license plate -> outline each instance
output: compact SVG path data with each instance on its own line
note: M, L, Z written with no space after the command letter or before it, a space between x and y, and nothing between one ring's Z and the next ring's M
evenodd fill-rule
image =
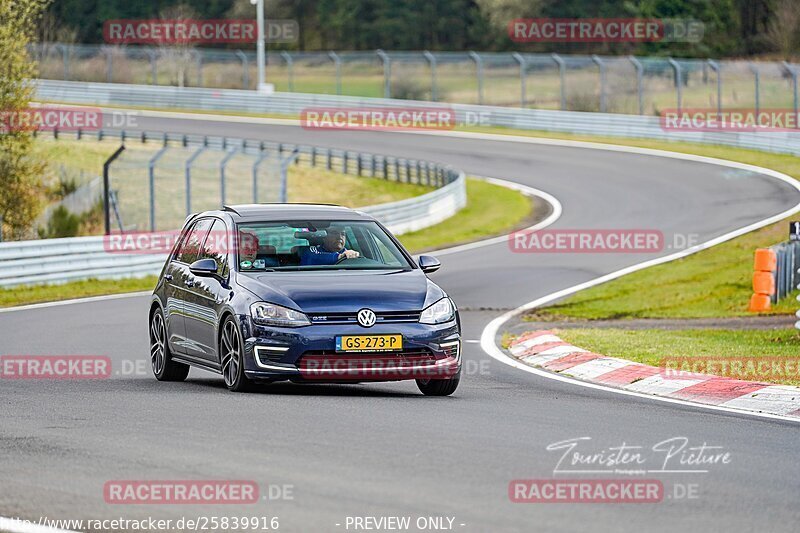
M382 351L393 351L402 349L402 335L397 334L395 335L364 335L342 336L336 337L336 352L359 352Z

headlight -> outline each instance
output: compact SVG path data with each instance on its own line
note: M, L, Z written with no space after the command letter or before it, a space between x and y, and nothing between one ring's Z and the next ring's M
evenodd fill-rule
M284 307L273 304L263 302L259 302L251 305L250 309L252 318L256 324L268 326L297 327L311 325L308 317L303 313Z
M446 297L439 300L425 309L421 314L419 322L423 324L439 324L453 320L455 313L455 307L452 302L448 297Z

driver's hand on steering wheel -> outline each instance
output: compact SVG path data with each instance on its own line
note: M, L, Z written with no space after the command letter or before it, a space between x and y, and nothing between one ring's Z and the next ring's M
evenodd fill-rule
M339 261L342 261L348 259L354 259L360 257L360 253L354 250L345 250L344 252L339 255Z

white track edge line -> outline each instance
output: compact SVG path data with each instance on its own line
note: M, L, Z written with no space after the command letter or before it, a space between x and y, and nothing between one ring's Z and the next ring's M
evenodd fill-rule
M104 295L82 298L78 298L66 300L49 302L45 302L5 308L0 308L0 314L9 312L31 310L67 305L76 304L88 303L114 299L119 299L142 296L152 294L152 291L140 291L136 292L124 293L118 294Z
M664 402L717 411L799 423L800 419L786 416L741 409L704 404L672 398L641 393L575 379L527 365L510 356L497 346L496 337L500 327L512 318L526 311L580 291L649 267L673 261L711 247L778 221L800 211L800 202L794 207L760 221L727 233L683 251L629 266L585 282L546 295L505 313L491 321L484 329L481 335L481 348L493 358L505 364L545 378L593 389ZM757 172L784 181L800 192L800 184L788 175L769 169L741 163L697 156L690 156L710 163Z

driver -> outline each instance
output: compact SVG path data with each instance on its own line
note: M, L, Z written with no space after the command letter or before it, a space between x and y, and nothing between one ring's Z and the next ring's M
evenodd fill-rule
M360 257L359 252L352 250L345 249L345 245L346 237L344 228L331 226L327 230L321 246L311 246L304 251L301 257L301 266L320 265L333 265L346 259L354 259Z

